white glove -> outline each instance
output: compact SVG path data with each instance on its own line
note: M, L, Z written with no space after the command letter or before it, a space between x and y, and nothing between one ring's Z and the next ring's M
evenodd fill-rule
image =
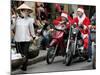
M84 34L83 37L84 40L87 36L88 39L88 34Z
M86 28L88 27L84 25L84 30L88 29Z

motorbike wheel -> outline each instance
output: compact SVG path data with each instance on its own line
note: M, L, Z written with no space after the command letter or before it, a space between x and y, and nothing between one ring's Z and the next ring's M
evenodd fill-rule
M48 49L47 56L46 60L47 64L52 64L52 63L54 60L56 53L57 48L53 47L51 47Z
M72 53L72 49L74 48L74 44L70 44L68 50L68 51L65 56L65 64L66 66L70 66L70 65L72 61L73 54Z
M96 58L94 56L92 63L92 68L95 69L96 69Z
M92 68L95 69L96 69L96 45L93 44L92 51L93 51L93 55L92 64Z
M85 57L85 60L88 60L88 50L86 48L83 54L84 59Z

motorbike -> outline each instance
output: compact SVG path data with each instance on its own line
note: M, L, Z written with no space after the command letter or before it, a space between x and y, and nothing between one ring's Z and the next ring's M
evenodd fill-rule
M92 68L95 69L96 69L96 31L95 27L92 27L90 31L91 33L92 46Z
M82 26L78 27L77 28L76 24L75 24L71 26L69 31L69 35L67 45L65 57L65 65L68 66L72 63L72 59L75 57L81 57L79 58L83 57L82 58L87 56L83 54L87 52L84 52L83 40L81 36L80 28L84 28Z
M65 25L57 25L59 26L55 26L52 30L53 30L51 36L51 41L46 49L47 51L47 55L46 60L47 64L52 64L54 60L55 57L58 56L64 56L65 51L66 47L66 44L64 42L64 37L65 31L64 30L66 29Z

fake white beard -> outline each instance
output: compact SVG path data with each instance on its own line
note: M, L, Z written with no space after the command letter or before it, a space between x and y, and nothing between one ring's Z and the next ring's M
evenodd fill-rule
M78 16L79 23L77 24L82 24L84 20L86 17L86 15L84 13L81 18Z

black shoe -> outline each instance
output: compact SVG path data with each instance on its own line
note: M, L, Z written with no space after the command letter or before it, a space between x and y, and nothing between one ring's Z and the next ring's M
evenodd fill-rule
M23 71L27 71L27 67L22 67L21 70Z
M92 60L90 57L87 61L87 62L91 62Z

